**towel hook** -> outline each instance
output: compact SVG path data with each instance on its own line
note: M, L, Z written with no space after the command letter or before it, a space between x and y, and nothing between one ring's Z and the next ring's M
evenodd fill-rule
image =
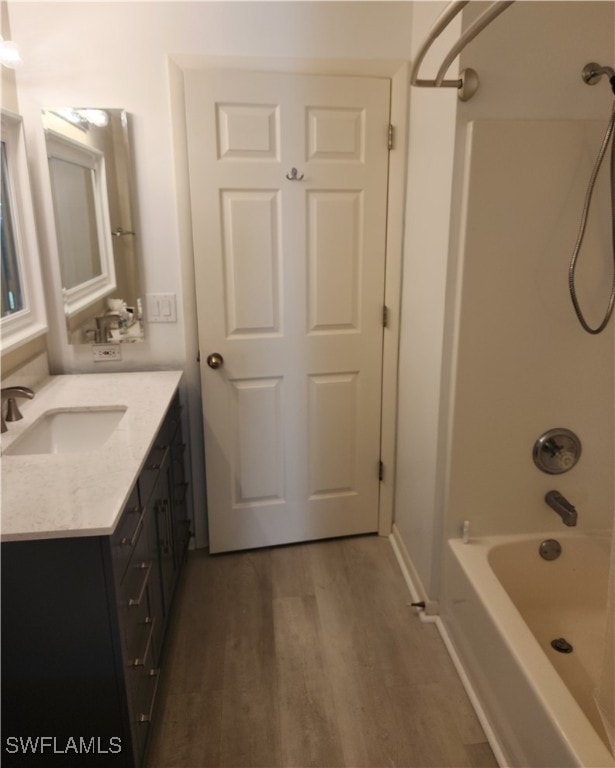
M291 181L300 181L304 178L304 174L301 174L301 176L298 176L298 169L294 167L291 170L290 174L286 174L286 178Z

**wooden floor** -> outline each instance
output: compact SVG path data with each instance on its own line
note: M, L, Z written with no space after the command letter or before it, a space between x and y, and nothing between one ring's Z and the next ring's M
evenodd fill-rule
M310 766L362 768L474 766L484 768L498 766L434 625L422 623L408 607L409 595L387 539L368 536L209 557L204 551L190 553L164 668L148 768L201 768L226 765L233 768Z

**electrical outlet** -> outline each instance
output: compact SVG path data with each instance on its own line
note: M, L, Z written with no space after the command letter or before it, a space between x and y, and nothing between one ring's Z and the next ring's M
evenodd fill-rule
M93 344L92 347L93 362L99 362L117 360L121 360L121 348L119 344Z

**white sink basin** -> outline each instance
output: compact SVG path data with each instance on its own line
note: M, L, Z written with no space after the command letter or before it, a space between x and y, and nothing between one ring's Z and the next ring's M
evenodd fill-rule
M92 410L80 409L66 409L49 411L45 413L25 431L23 435L3 452L7 455L24 455L81 452L101 448L114 431L126 411L124 405L101 409Z

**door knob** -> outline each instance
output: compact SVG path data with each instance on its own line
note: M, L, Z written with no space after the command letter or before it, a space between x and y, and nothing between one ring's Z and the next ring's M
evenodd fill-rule
M208 356L206 361L209 367L213 369L218 369L223 365L224 361L223 357L218 353L213 353Z

